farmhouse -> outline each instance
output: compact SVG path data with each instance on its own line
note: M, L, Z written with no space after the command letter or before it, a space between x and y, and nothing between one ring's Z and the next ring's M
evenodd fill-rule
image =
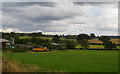
M0 38L0 48L6 48L7 45L11 45L11 42L10 41L6 39Z

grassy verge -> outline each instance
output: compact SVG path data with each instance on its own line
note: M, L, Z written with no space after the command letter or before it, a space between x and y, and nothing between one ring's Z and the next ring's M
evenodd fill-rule
M6 58L3 54L2 59L2 72L40 72L38 71L43 72L49 72L49 70L44 69L39 67L39 66L31 64L23 64L23 62L17 61L11 58Z

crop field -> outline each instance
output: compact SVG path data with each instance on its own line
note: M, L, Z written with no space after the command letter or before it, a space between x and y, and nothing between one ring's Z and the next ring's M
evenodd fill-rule
M117 72L118 70L118 51L114 50L116 51L110 50L100 50L102 51L94 50L67 50L65 51L55 51L45 52L23 53L4 52L3 53L4 56L9 59L11 56L12 54L12 59L14 59L16 61L22 62L23 64L27 64L36 65L40 67L41 68L43 68L49 70L51 72Z
M90 45L89 48L92 49L104 49L104 45ZM83 48L79 45L77 45L76 48Z
M35 37L38 38L47 39L51 40L53 38L51 37ZM24 37L20 37L20 39L26 39L26 38L30 39L32 37L26 36L22 36Z
M88 41L91 43L103 44L103 42L96 38ZM111 39L109 40L116 44L120 44L120 39ZM53 38L51 37L38 37L40 38L47 39L51 40ZM28 38L32 38L28 36L22 36L24 37L20 37L20 39ZM65 38L61 38L61 40L67 40ZM70 40L74 40L72 39L67 39ZM76 41L76 40L75 39L75 41Z
M96 43L103 44L103 42L96 38L96 39L89 40L90 43ZM120 44L120 39L111 39L109 40L116 44Z
M92 49L104 49L104 45L89 45L89 48ZM76 48L83 48L79 45L77 45ZM117 49L120 49L120 46L117 46Z

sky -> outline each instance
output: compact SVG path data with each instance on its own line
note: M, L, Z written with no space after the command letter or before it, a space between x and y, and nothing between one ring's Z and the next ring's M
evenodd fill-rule
M2 19L0 17L0 20L2 20L2 29L1 27L0 31L7 32L13 32L11 31L18 32L28 32L26 33L33 32L41 32L44 34L50 34L54 35L56 34L72 35L76 35L81 33L85 33L88 34L93 33L97 35L118 35L118 3L116 2L112 3L114 2L3 2L2 5L2 15ZM0 12L1 14L1 10Z

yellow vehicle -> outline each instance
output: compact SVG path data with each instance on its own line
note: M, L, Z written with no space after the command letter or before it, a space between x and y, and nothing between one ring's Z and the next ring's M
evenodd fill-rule
M42 47L40 48L33 48L33 52L34 51L44 52L48 50L47 47Z

